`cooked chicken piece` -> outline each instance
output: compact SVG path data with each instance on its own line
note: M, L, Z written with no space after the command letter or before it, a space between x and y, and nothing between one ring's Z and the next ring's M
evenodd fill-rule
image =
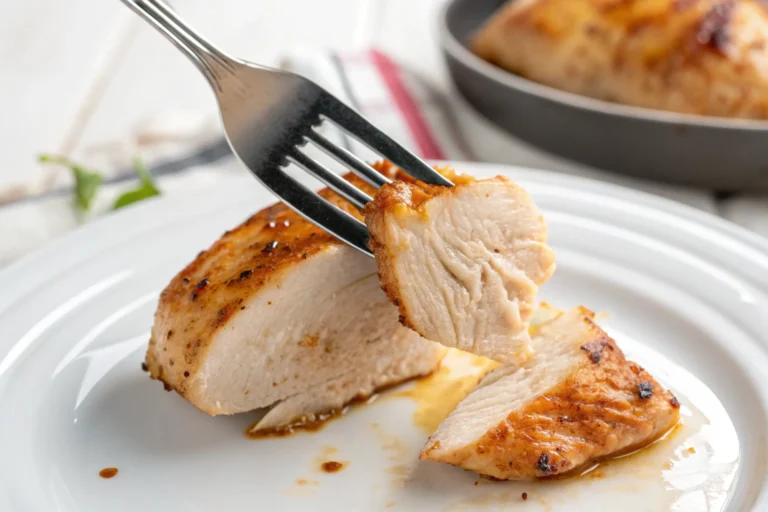
M393 182L382 187L364 211L371 236L370 245L375 254L382 286L391 300L399 307L402 322L426 338L446 345L501 361L523 360L530 354L528 323L535 307L538 288L555 270L554 254L546 243L547 229L541 214L525 190L504 177L481 180L451 175L455 187L432 186L421 183Z
M623 104L701 115L762 119L768 118L768 11L758 0L512 0L499 10L473 40L472 48L479 56L513 72L540 83L574 93Z
M585 310L576 308L537 328L533 338L535 355L521 366L503 365L486 376L477 387L439 426L422 451L421 458L455 465L498 479L518 480L564 474L601 458L629 452L654 441L676 424L679 418L679 405L675 397L642 368L626 359L613 340L593 322Z
M277 204L258 213L214 243L174 278L161 295L146 357L151 377L162 381L209 415L230 414L276 405L256 428L278 428L304 417L340 407L358 395L366 396L378 388L430 373L438 364L444 349L400 325L397 312L380 288L373 259L343 244L299 216L283 204ZM319 194L361 219L359 213L333 193L325 190ZM384 162L376 167L390 177L396 177L396 168ZM347 177L370 194L373 190L354 177Z
M391 338L379 344L383 349L394 352L387 354L378 353L373 355L358 368L351 368L345 363L345 373L335 378L280 401L252 428L252 432L281 429L288 425L298 422L315 422L321 416L340 412L345 405L353 401L368 398L378 390L430 373L435 370L446 351L437 344L424 340L410 330L396 323ZM387 314L393 314L390 307Z

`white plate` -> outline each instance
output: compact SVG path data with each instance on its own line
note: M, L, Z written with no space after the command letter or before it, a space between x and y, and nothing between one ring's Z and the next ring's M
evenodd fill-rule
M524 169L457 163L457 169L480 176L509 174L526 186L546 213L559 270L543 291L543 298L561 308L580 304L611 314L602 322L628 352L679 395L685 422L670 437L639 454L601 467L584 477L536 483L490 483L460 469L416 460L427 434L412 419L419 402L402 395L355 408L320 431L281 439L250 440L242 436L251 416L208 418L139 370L158 293L174 273L223 232L272 200L270 196L245 174L241 183L187 199L163 199L121 212L86 227L0 273L0 507L1 511L274 510L580 510L663 511L768 510L768 385L768 242L705 214L656 197L597 182ZM323 457L349 462L339 473L325 474L317 468ZM118 467L118 476L107 480L97 476L104 467Z

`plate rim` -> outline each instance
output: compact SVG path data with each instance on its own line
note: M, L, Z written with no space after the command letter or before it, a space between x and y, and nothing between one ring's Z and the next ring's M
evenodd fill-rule
M164 196L97 219L76 229L13 263L0 272L0 278L6 281L7 297L0 296L0 316L20 298L38 288L40 283L60 275L78 261L106 251L115 244L139 234L190 218L194 211L192 205L200 206L201 198L205 198L208 207L197 213L202 214L217 208L218 200L237 189L237 182L225 181L208 189L177 196ZM740 244L749 246L768 255L768 239L762 237L715 215L661 196L594 179L525 167L491 163L444 161L439 163L472 173L480 169L489 174L508 174L524 184L549 186L567 190L576 189L594 194L605 194L651 212L661 213L729 238ZM0 368L15 345L14 340L0 341ZM253 194L254 200L276 200L260 185ZM768 498L768 482L762 488L755 504L765 503ZM235 198L238 203L250 193L241 190ZM732 249L721 249L721 253L741 254ZM26 279L30 271L35 271L35 280ZM68 258L61 259L54 257L63 252L68 254ZM244 172L240 180L249 180ZM759 289L766 289L765 285L755 285Z

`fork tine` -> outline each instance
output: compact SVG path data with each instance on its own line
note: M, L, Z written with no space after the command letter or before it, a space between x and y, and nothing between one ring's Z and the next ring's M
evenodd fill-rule
M330 188L359 209L362 209L372 198L338 175L296 149L287 156L288 160L298 165L325 184Z
M351 246L368 255L373 256L368 246L369 233L365 224L321 197L315 192L309 189L281 170L276 168L267 172L256 175L257 179L266 187L279 197L286 204L309 221Z
M415 178L429 184L447 186L452 186L451 182L433 169L426 163L379 130L362 116L327 92L320 99L322 115L337 125L350 135L373 150L389 160Z
M308 134L304 135L306 139L312 142L330 156L349 167L351 171L372 186L378 189L383 185L392 182L368 164L358 157L349 151L334 144L315 130L309 130Z
M368 246L369 234L364 223L314 192L283 171L282 167L290 162L298 164L360 209L371 200L369 196L302 153L294 144L302 142L302 134L319 122L323 98L331 95L312 82L292 73L273 70L230 57L217 50L183 22L163 0L121 0L187 54L206 76L216 95L227 139L238 158L265 187L305 218L349 245L371 256Z

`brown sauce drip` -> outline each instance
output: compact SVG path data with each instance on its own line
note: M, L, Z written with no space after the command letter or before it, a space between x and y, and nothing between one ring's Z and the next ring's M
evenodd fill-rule
M334 473L339 471L345 467L343 463L335 461L326 461L321 466L322 470L327 473Z
M322 430L328 422L346 413L347 406L343 409L339 410L332 410L321 414L302 417L295 423L284 427L265 429L254 431L256 423L252 424L246 429L245 434L249 439L256 439L271 438L288 437L299 431L312 432L316 432Z
M117 475L118 473L118 469L113 467L108 467L110 468L106 468L102 469L99 473L99 476L105 479L110 479Z

